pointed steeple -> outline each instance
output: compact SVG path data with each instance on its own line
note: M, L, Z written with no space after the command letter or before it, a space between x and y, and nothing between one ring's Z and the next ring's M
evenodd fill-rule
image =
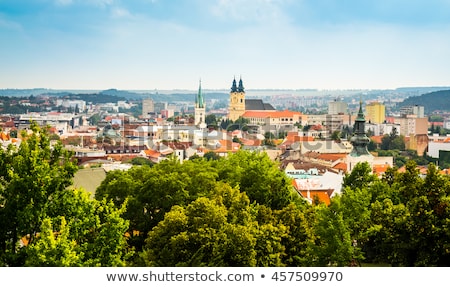
M204 108L204 100L201 88L201 78L199 82L199 86L198 93L196 99L196 107L200 108Z
M238 91L240 92L244 92L244 88L242 80L242 79L240 76Z
M231 89L231 92L237 92L237 89L236 80L234 77Z
M370 141L370 139L366 136L365 129L365 119L364 114L362 108L362 102L360 99L360 105L357 117L355 120L354 129L353 128L354 134L351 139L351 142L353 146L353 149L350 154L352 156L368 155L370 154L367 148L367 146Z
M365 119L364 114L362 108L362 101L360 98L360 105L358 113L357 118L356 120L361 122L365 122Z

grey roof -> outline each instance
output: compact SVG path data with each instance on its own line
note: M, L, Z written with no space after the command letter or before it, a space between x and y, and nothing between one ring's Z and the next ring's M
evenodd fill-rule
M246 99L245 102L245 110L275 110L275 109L271 104L265 103L260 99Z
M264 103L265 110L275 110L275 108L269 103Z

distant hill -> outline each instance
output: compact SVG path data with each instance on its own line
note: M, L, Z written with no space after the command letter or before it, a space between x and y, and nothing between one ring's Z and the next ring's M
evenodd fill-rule
M67 96L66 97L66 98L86 101L88 103L98 104L109 103L114 103L118 101L125 101L126 99L125 97L113 95L99 93L96 93L92 94L71 94Z
M144 95L139 93L121 90L113 89L108 89L110 90L105 90L100 92L99 94L104 95L115 96L120 98L129 99L139 99L143 98Z
M15 97L27 97L33 95L33 96L50 93L52 90L41 88L37 88L33 89L0 89L0 96Z
M153 99L154 102L194 102L195 100L196 93L192 92L193 93L185 92L184 93L162 94L157 93L147 94L142 94L142 98L149 98ZM207 100L215 99L218 100L228 100L230 94L226 93L214 92L203 92L204 98Z
M437 91L429 93L423 94L420 96L410 97L406 99L399 105L400 107L405 106L413 106L415 105L424 106L425 113L428 114L434 111L450 111L450 90L440 90L442 91Z

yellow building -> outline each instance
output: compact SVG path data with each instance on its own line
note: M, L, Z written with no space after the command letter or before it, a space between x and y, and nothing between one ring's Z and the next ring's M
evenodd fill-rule
M377 102L373 102L366 105L366 109L367 121L371 123L379 124L384 122L385 120L385 108L384 104Z
M236 85L236 81L234 78L233 83L231 89L230 96L229 115L229 119L233 121L235 121L246 112L245 104L245 93L242 81L242 79L239 80L239 86Z

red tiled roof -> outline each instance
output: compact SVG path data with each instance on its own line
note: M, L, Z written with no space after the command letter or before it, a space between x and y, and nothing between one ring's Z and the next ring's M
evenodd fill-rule
M9 134L3 133L4 132L0 133L0 139L4 141L8 141L10 138Z
M320 154L317 158L322 160L331 161L336 161L336 160L345 158L347 155L343 153L334 154L330 153L323 153L325 154Z
M347 171L347 164L343 162L341 162L332 167L335 169L340 170L341 170L345 172Z
M325 203L327 205L331 204L329 203L331 202L329 193L333 192L332 191L331 189L329 190L308 190L310 191L303 190L299 191L302 197L312 200L313 204L316 198L317 198L319 202ZM308 191L309 193L309 198L308 195Z
M301 182L298 180L293 179L292 183L293 187L298 191L301 196L310 200L314 203L316 197L320 202L322 202L328 205L330 204L330 198L333 192L333 189L317 189L317 182L307 180L306 182Z
M150 149L146 149L148 150L144 150L144 152L147 157L157 158L162 154L158 152L158 151Z
M390 166L386 164L382 164L378 165L373 165L373 172L378 175L385 173L386 171Z
M443 175L449 175L450 173L450 169L443 169L445 170L440 170L439 173Z
M371 136L370 139L376 143L379 144L383 143L382 142L382 140L383 136Z
M243 145L248 146L260 146L261 144L261 140L254 140L246 139L243 138L239 140L241 141Z
M395 118L393 117L385 117L386 122L389 123L394 123L395 122Z
M241 145L238 143L233 142L229 140L219 140L221 146L218 148L211 151L219 153L228 152L237 152L240 148Z
M315 141L314 137L310 136L296 136L294 139L294 141L299 142L310 142Z
M269 118L267 117L274 118L282 118L293 117L297 115L300 116L303 114L300 112L291 111L287 110L281 111L274 110L272 111L246 111L242 116L242 117L247 118Z

